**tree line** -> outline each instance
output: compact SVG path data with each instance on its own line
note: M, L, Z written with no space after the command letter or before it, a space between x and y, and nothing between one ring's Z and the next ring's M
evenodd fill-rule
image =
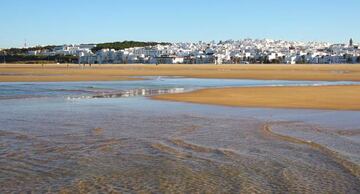
M76 63L78 62L78 58L77 56L69 55L55 55L51 56L41 55L32 55L18 54L14 54L12 55L3 55L1 60L3 60L0 62L13 63L20 63L31 64L50 63Z
M109 49L122 50L127 48L140 47L155 46L159 44L162 45L168 45L171 43L161 42L149 42L131 41L122 41L124 42L119 42L105 43L97 44L96 47L93 48L92 51L94 53L102 49Z
M53 45L50 45L46 46L40 46L25 48L13 48L5 49L1 51L0 52L5 53L7 54L5 55L19 55L26 54L30 51L36 51L40 50L43 51L47 50L50 51L55 49L53 48L57 47Z

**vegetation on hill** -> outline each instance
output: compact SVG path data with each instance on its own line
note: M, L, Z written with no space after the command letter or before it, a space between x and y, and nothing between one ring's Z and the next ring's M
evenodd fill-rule
M15 48L5 49L0 52L4 52L8 55L17 55L26 54L30 51L35 51L42 50L40 51L48 50L52 50L57 46L51 45L47 46L40 46L25 48Z
M124 41L122 42L102 43L98 44L96 44L98 45L91 50L94 52L94 53L102 49L111 49L120 50L128 48L136 47L140 47L153 46L160 44L163 45L167 45L171 43L159 42L148 42L130 41Z
M20 63L31 64L50 63L76 63L78 62L78 58L77 56L67 55L56 55L52 56L40 55L32 55L18 54L15 54L11 55L6 55L1 56L1 62L12 63Z

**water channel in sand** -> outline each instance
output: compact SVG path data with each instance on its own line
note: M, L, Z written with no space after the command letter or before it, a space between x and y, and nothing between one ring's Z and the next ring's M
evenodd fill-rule
M192 192L223 193L360 193L360 181L359 171L360 159L360 111L336 111L242 108L237 108L156 101L146 98L146 96L172 92L181 92L210 87L255 86L330 85L356 84L352 82L320 82L199 79L163 77L139 81L117 82L21 83L0 83L0 193L19 192L121 192L188 193Z

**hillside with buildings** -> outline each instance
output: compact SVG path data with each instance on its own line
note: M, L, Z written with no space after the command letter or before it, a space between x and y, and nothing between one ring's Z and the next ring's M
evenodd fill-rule
M265 64L272 63L295 64L333 64L356 63L360 63L360 53L359 44L354 44L352 39L346 44L332 44L324 42L304 42L263 39L261 40L245 39L237 41L231 40L217 42L213 42L181 43L136 42L132 41L98 44L65 45L59 46L36 47L29 49L7 49L2 51L4 58L9 55L19 55L19 51L23 58L34 58L34 56L40 56L50 58L58 62L76 62L82 64L131 64L135 63L152 64L243 64L256 63ZM70 60L63 60L63 56L71 57L77 57Z

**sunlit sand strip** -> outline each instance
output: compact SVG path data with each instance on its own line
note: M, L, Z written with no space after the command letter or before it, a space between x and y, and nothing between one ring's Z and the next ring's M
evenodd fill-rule
M248 107L277 108L289 108L312 109L344 110L360 110L360 85L345 85L343 86L307 86L285 87L249 87L227 88L204 89L187 93L173 94L167 94L153 97L153 99L160 100L186 102L193 103L219 105L229 106Z
M178 65L174 64L168 65L157 65L147 64L143 65L139 64L117 65L118 64L104 65L96 65L83 67L76 64L72 64L68 66L65 64L59 65L55 64L45 65L43 68L41 65L15 64L0 64L0 82L19 82L72 81L102 81L129 80L140 79L138 78L131 78L131 76L180 76L198 78L244 79L279 80L307 80L340 81L360 81L360 65L269 65L216 65L212 64L202 65Z
M292 143L301 144L307 145L314 149L318 150L323 153L329 156L336 162L342 166L352 174L358 178L360 181L360 166L352 162L347 160L342 156L338 153L326 147L311 141L308 141L301 139L277 133L272 130L270 124L268 124L264 126L263 131L268 135L270 135L278 138L282 140L287 141Z

